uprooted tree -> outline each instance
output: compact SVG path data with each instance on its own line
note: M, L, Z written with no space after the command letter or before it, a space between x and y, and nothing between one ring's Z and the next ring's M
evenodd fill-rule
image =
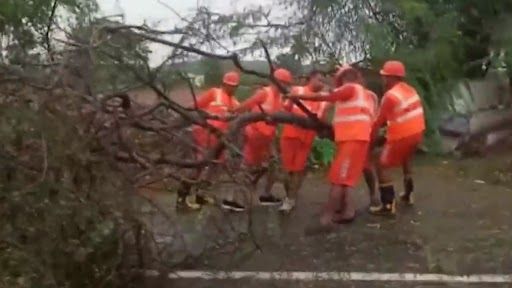
M183 63L206 58L226 62L246 75L268 82L274 81L270 73L276 63L294 66L300 63L329 71L344 62L380 65L387 57L396 57L405 61L427 105L429 120L435 120L436 112L447 107L449 102L440 91L447 89L455 80L481 73L474 65L487 59L491 50L510 50L508 39L495 32L512 8L506 0L484 5L479 1L346 1L279 0L274 4L290 14L275 15L270 8L261 7L227 15L201 7L191 16L177 15L185 24L163 31L146 26L126 25L114 17L104 18L96 16L97 7L94 1L68 0L32 0L30 5L21 5L19 1L1 1L0 6L0 109L2 113L0 159L0 285L10 287L60 287L109 286L122 285L133 270L168 264L170 242L160 241L162 229L152 226L148 220L159 215L170 240L181 241L178 218L141 191L149 187L171 191L179 184L203 185L199 179L186 179L184 170L210 165L220 152L227 149L237 158L236 139L245 125L257 121L295 124L320 131L328 137L330 127L313 116L300 117L285 113L249 113L230 119L230 129L218 146L205 154L204 160L194 160L195 145L189 140L187 126L199 125L218 133L206 120L216 117L177 102L171 88L183 81L190 90L188 102L192 104L198 90L182 70ZM142 106L126 94L127 90L137 86L148 87L158 98L152 107ZM220 168L225 172L222 181L244 188L243 177L228 177L238 170L235 161L229 161ZM150 44L169 48L168 56L159 66L149 65ZM245 65L244 55L266 59L268 67L264 72ZM268 51L280 51L272 56ZM435 125L429 130L435 135Z

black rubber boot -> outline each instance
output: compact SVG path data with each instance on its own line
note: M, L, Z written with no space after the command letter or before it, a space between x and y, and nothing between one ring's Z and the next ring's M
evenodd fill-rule
M379 188L381 197L381 206L374 208L370 208L370 213L375 215L382 216L388 216L392 217L396 215L395 195L394 186L392 185L388 185L384 186L380 186Z
M190 193L191 188L190 185L186 184L182 184L178 190L177 193L178 194L176 202L176 209L179 210L198 210L202 207L197 202L193 201L192 201Z

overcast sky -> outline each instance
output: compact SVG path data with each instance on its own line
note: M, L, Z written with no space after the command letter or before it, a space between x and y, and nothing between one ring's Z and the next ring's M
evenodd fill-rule
M259 5L270 3L270 0L260 0L256 1L252 0L98 0L100 7L103 12L108 14L113 12L117 12L120 7L123 10L129 23L133 23L137 24L141 23L145 20L152 22L161 21L163 25L171 25L176 19L175 15L167 8L159 2L161 2L172 7L181 14L192 13L195 8L198 4L205 5L218 12L230 13L242 9L255 3Z
M129 24L141 24L145 23L152 27L156 27L160 29L170 29L181 22L179 18L165 6L170 6L183 17L192 14L198 5L206 5L216 12L229 13L242 10L242 9L256 5L266 5L272 2L272 0L260 0L256 1L252 0L97 0L100 6L102 15L112 15L122 13L125 15L125 21ZM150 45L153 52L151 59L151 64L155 65L165 58L167 51L162 46L156 45Z

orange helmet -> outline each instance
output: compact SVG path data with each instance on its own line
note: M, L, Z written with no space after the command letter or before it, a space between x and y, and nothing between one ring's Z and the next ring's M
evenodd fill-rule
M293 80L293 77L290 71L287 70L282 68L278 68L280 69L275 70L273 74L274 78L275 78L279 81L288 84L292 84Z
M227 85L234 86L238 86L240 81L240 76L238 72L233 71L226 73L223 77L223 83Z
M384 63L383 67L380 71L380 75L386 76L390 76L405 77L406 73L404 64L399 61L391 60Z

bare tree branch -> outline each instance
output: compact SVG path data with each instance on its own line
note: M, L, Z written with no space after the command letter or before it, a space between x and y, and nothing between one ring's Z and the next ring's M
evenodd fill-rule
M48 21L46 33L45 35L46 47L47 52L52 63L53 61L54 63L54 59L50 37L51 30L53 25L54 21L55 14L58 6L58 0L54 0L51 11Z

